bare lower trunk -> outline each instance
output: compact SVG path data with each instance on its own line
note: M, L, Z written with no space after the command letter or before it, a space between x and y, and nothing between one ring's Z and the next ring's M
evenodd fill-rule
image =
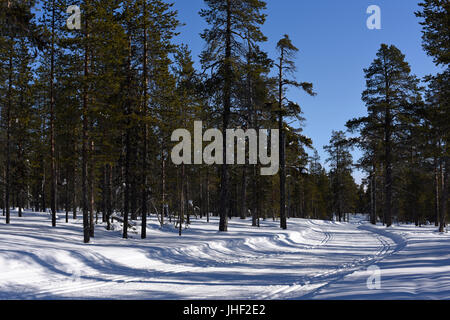
M9 69L8 92L8 105L6 115L6 168L5 177L6 175L5 184L5 196L6 218L6 224L10 224L10 165L11 161L10 150L10 135L11 119L12 97L12 81L13 63L12 56L10 56L9 63Z
M209 176L209 168L207 168L206 171L207 171L206 174L206 213L207 221L209 224L210 220L210 201Z
M434 162L435 172L434 182L435 184L434 188L435 194L435 216L436 220L435 225L437 227L439 227L440 221L440 203L439 196L440 198L439 189L439 168L437 159L435 158Z
M444 231L445 233L446 222L446 218L448 207L448 172L450 168L449 162L449 158L445 158L444 161L444 169L442 181L443 187L442 185L441 204L440 221L439 232L443 233Z
M258 185L257 180L258 182L257 171L257 165L253 166L253 201L252 220L252 226L257 228L258 224L258 198Z
M241 201L241 213L240 218L244 220L247 216L247 167L245 166L243 167L242 182L242 188L241 192L242 196Z
M126 239L128 238L128 228L129 206L129 201L130 185L130 181L129 177L130 173L130 136L129 129L127 129L126 132L126 142L125 169L125 184L123 212L123 221L124 219L123 228L123 238ZM127 120L128 124L129 120Z
M71 186L72 204L72 209L73 219L76 220L77 218L77 207L76 188L76 183L77 179L76 170L76 165L74 162L72 165L72 177L71 181L72 187ZM78 158L77 151L77 145L75 141L74 146L74 156L75 154L77 159Z
M232 54L232 20L231 22L232 5L231 0L226 0L226 25L225 48L225 77L223 95L224 98L223 103L224 107L222 117L222 132L224 133L223 146L223 151L224 163L221 167L221 178L220 193L219 212L220 218L219 231L224 232L228 231L229 198L228 190L229 184L229 177L226 153L226 144L227 134L226 134L229 124L231 108L232 67L230 59Z
M102 184L101 182L102 188L102 201L101 205L102 215L102 223L104 223L106 222L106 218L107 208L106 210L107 204L107 186L106 188L107 180L107 171L106 166L107 165L103 166L102 175Z
M83 219L83 223L84 243L89 243L90 239L89 207L88 200L88 87L87 83L84 84L83 103L83 119L82 142L82 201ZM84 65L84 81L86 81L89 74L89 51L86 43ZM88 23L86 18L85 20L85 29L86 33L85 37L89 39L88 27Z
M51 45L51 52L50 91L50 140L51 152L50 156L51 164L51 181L50 198L51 202L52 222L52 227L56 227L56 209L57 211L56 194L57 182L55 152L55 126L54 124L55 120L54 107L55 103L54 94L54 47L55 39L54 41L55 31L55 4L53 4L52 9L52 23L51 30L52 28Z
M162 226L164 223L164 214L166 202L165 196L166 180L166 165L164 155L164 147L161 152L161 161L162 159L161 167L162 165L161 173L162 179L161 194L163 210L162 209L161 224Z
M69 176L69 168L67 165L66 169L66 173L65 190L65 203L66 219L66 223L70 222L69 221L69 210L70 212L69 203L69 180L68 182Z
M111 230L111 217L113 212L112 201L112 167L109 163L106 167L106 181L107 186L106 187L107 191L106 208L107 212L106 216L107 230Z
M185 201L186 203L185 196L185 185L184 181L185 175L185 166L183 163L181 166L181 177L180 182L181 186L180 187L180 201L179 220L179 234L181 237L182 233L182 226L184 221L185 209Z
M95 210L94 203L94 169L95 171L94 164L94 143L95 142L91 141L90 146L90 153L89 160L90 164L89 179L89 200L90 222L90 237L94 237L95 235L94 210Z
M286 168L285 149L285 145L283 125L283 118L280 113L279 125L280 135L280 194L280 225L281 229L285 230L287 229L286 210Z
M143 60L143 80L144 90L143 98L142 113L144 117L143 135L142 158L142 175L141 196L142 194L141 203L141 239L145 239L147 236L147 217L148 213L147 202L147 164L148 142L148 126L146 116L147 118L148 86L148 70L147 66L148 58L147 31L147 2L143 1L144 34L143 35L143 47L144 51ZM162 215L162 220L164 216L164 209Z

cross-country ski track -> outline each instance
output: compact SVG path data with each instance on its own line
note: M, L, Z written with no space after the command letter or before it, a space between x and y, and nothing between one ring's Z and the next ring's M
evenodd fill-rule
M232 219L229 223L229 233L217 232L218 220L214 217L208 224L205 219L192 221L192 225L179 237L174 227L169 225L160 228L155 217L149 220L147 240L141 240L139 234L131 234L132 239L122 240L120 230L106 231L102 224L96 226L95 237L89 245L83 244L81 219L66 224L62 215L58 220L57 228L51 228L48 214L25 212L21 219L13 212L11 225L5 225L4 217L0 217L0 299L237 299L241 300L306 299L413 299L417 298L450 299L450 238L448 234L439 234L433 226L396 225L388 229L380 225L374 226L367 223L364 216L352 216L350 223L302 219L289 219L287 232L280 230L278 221L261 221L261 228L251 227L251 220ZM381 273L381 289L370 290L366 281L371 275L370 266L377 266Z

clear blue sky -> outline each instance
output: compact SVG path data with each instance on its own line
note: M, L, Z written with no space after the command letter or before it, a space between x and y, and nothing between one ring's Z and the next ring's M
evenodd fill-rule
M305 134L313 139L314 145L324 162L327 157L322 147L329 142L332 130L345 130L346 120L364 115L367 110L361 100L361 94L365 86L363 70L372 62L381 43L394 44L406 55L407 61L411 64L413 73L420 77L437 72L430 57L426 56L421 46L421 27L414 13L418 8L419 0L345 0L341 1L331 0L268 0L267 9L268 19L262 30L269 39L263 46L272 58L276 57L275 47L277 42L284 34L288 34L293 42L300 50L297 61L298 71L296 80L312 82L318 94L316 97L309 97L301 92L293 91L289 93L291 99L297 101L302 107L306 120ZM198 12L204 5L203 0L175 0L175 7L179 12L179 18L186 25L180 29L180 40L188 45L196 58L205 45L199 34L206 26L204 21L199 17ZM370 5L377 5L381 8L382 30L369 30L366 26L366 21L369 16L366 11ZM355 177L358 183L363 175L355 172ZM354 151L355 162L360 152Z

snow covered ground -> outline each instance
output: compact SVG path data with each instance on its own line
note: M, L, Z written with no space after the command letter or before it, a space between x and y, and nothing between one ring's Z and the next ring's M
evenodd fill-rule
M371 226L360 217L354 217L351 223L294 219L289 220L289 231L280 231L278 222L264 221L261 229L251 228L251 221L231 220L228 233L217 232L218 221L213 218L209 225L205 220L193 220L192 226L180 238L173 227L159 228L155 219L151 219L148 229L148 240L142 241L137 234L127 240L121 239L120 231L107 231L99 224L96 229L96 237L89 246L82 244L81 220L67 224L60 218L56 229L51 228L49 215L26 212L21 219L13 212L11 225L5 225L4 217L0 217L0 299L268 299L450 299L450 236L438 234L435 227L396 226L387 230L381 226ZM378 289L369 289L368 280L379 274L381 282Z

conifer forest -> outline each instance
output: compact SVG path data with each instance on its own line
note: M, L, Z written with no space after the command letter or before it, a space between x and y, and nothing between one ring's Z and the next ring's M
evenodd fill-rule
M314 38L317 27L305 32L316 41L303 44L291 22L271 13L274 7L289 11L290 1L258 0L216 0L192 1L197 13L186 21L188 0L0 0L0 225L0 299L93 298L121 298L126 297L158 299L209 298L279 299L314 298L412 298L395 284L415 282L413 297L450 299L449 265L450 239L448 235L450 166L450 4L448 0L410 0L418 5L409 14L410 29L418 31L416 51L407 52L404 45L381 39L374 50L366 51L358 74L341 74L342 84L352 77L361 77L360 87L348 85L348 92L357 93L361 107L342 122L311 106L328 92L320 77L302 74L305 68L328 68L328 57L336 64L362 60L358 56L339 63L339 53L320 51L327 39ZM412 262L417 252L427 252L436 265L435 271L421 271L421 276L406 278L387 263L397 254ZM381 1L381 19L378 5L366 13L364 3L358 27L370 35L389 30L390 14ZM383 273L383 291L369 290L360 296L353 289L360 273L376 264ZM77 278L68 285L46 287L44 276L36 276L36 265L56 274L56 280L74 276L62 264L77 259ZM179 271L196 280L192 268L201 268L207 275L201 288L181 290L172 282ZM168 284L138 294L135 287L118 284L155 276ZM13 260L41 280L11 284L1 273L17 278ZM318 124L307 117L312 113L324 123L327 144L318 143L307 129ZM224 290L223 296L207 283L213 279L239 287L237 292ZM259 287L253 289L245 274L260 268L271 276L257 278ZM312 261L338 272L329 274L313 268L308 275L302 268ZM418 55L433 65L428 70L416 72ZM331 247L327 262L309 255ZM447 279L439 289L419 279ZM334 98L335 108L349 109L348 102ZM217 272L217 268L231 268L236 278ZM295 4L307 12L309 4L303 0ZM97 273L106 281L100 284L92 279ZM298 268L296 272L281 268L283 264ZM190 25L202 30L188 35ZM362 285L366 291L366 276L362 274ZM265 26L277 24L276 32Z

